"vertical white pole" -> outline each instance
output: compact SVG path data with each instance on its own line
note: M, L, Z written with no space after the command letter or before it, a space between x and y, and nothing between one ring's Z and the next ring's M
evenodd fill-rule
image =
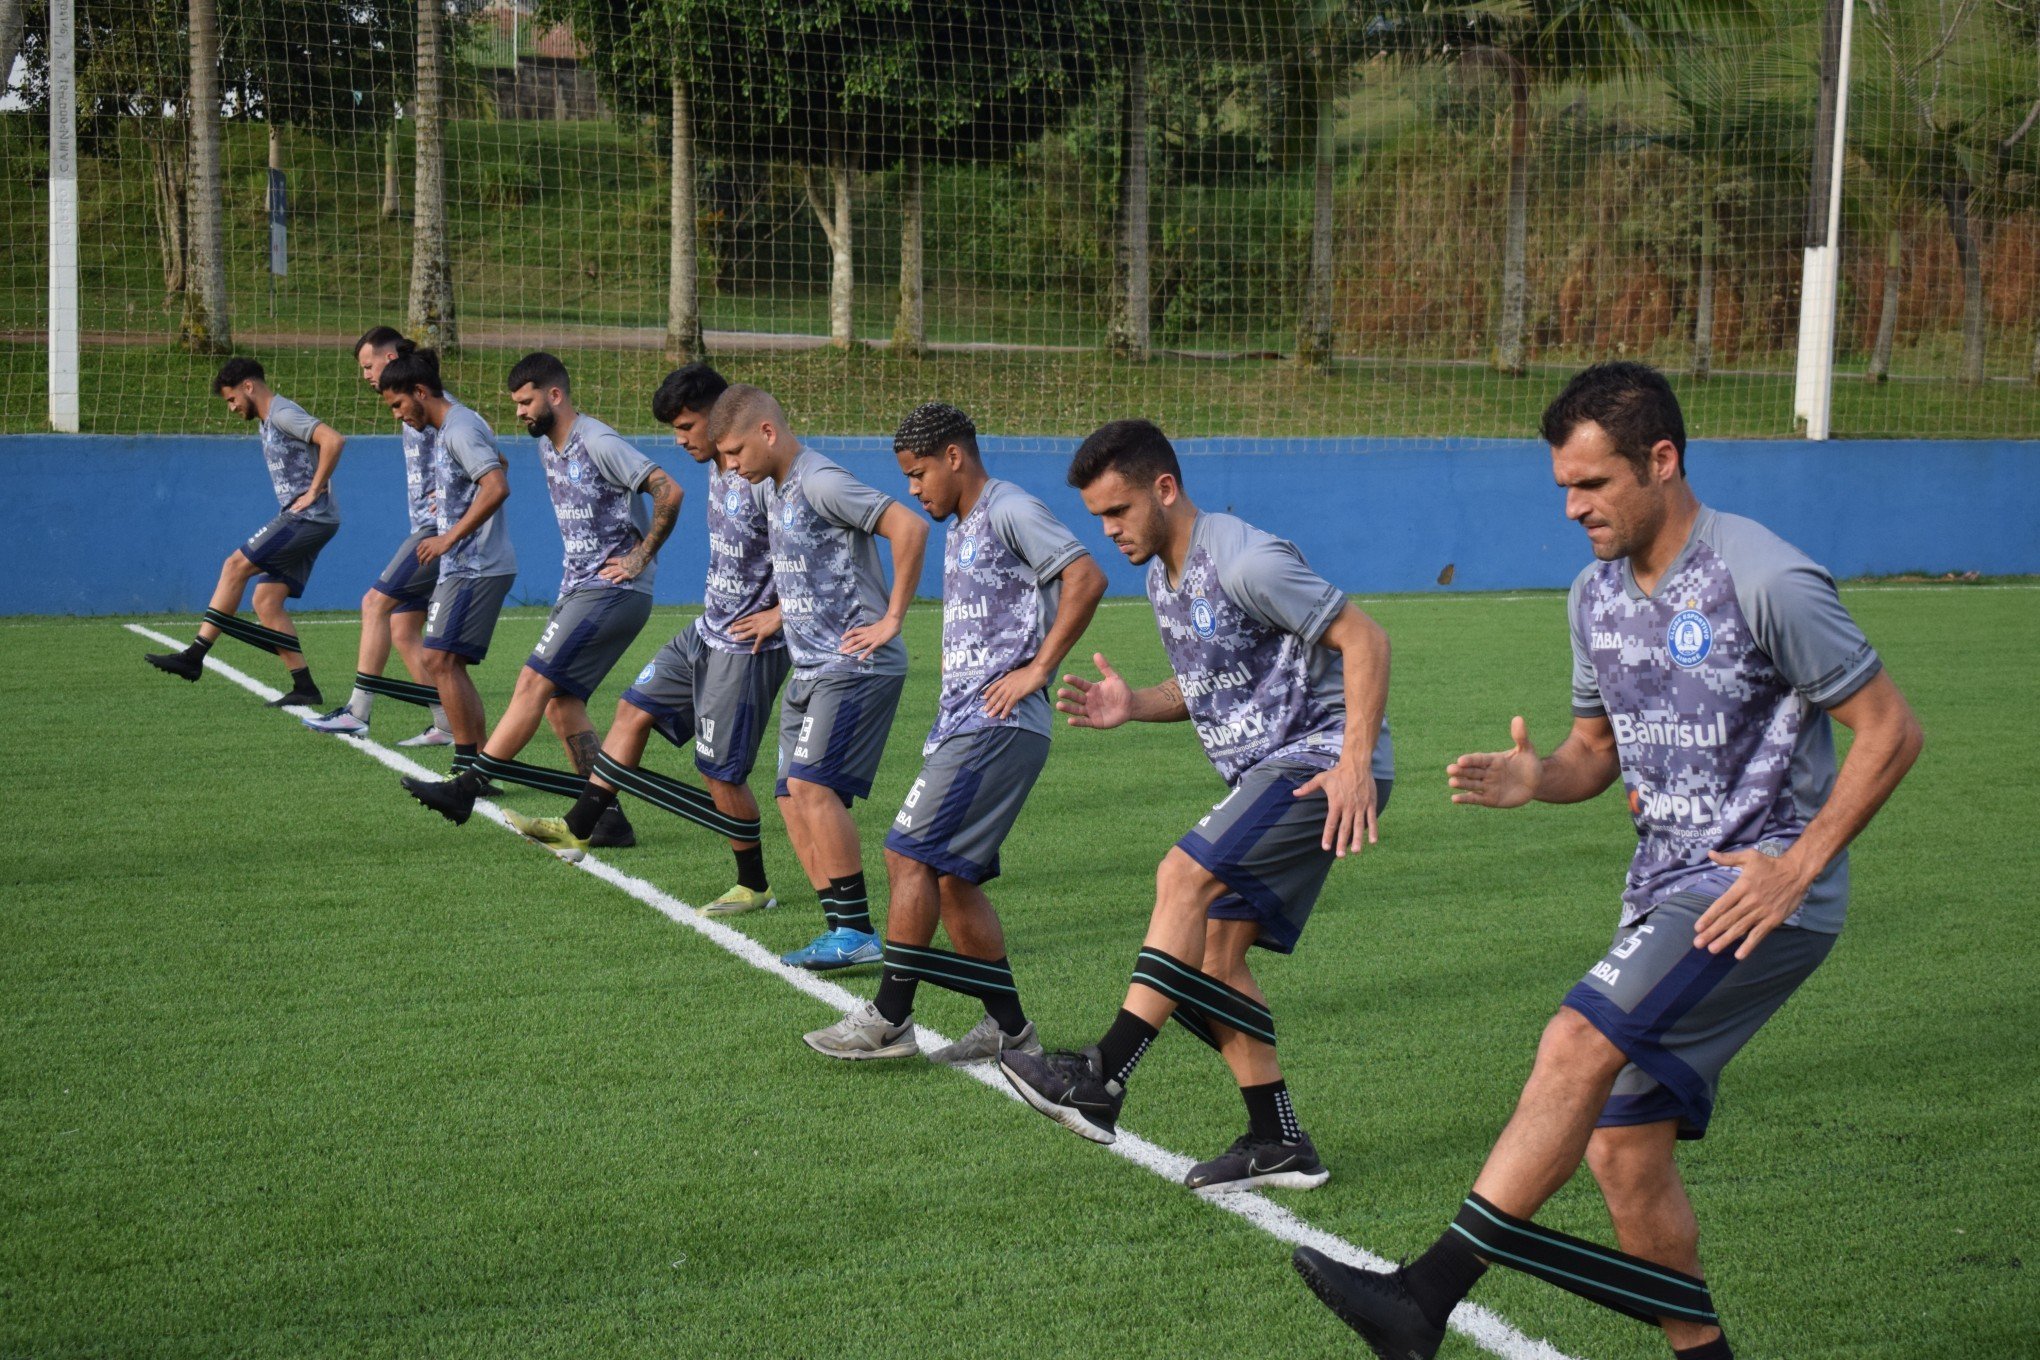
M77 433L80 428L79 282L78 277L79 225L76 137L76 98L73 0L52 0L50 7L50 116L51 122L48 404L50 425L56 432Z
M1825 441L1830 437L1838 292L1839 258L1838 242L1842 201L1843 160L1845 149L1853 21L1853 0L1843 0L1834 139L1832 152L1826 239L1826 281L1820 318L1820 344L1815 356L1817 376L1808 413L1808 439Z

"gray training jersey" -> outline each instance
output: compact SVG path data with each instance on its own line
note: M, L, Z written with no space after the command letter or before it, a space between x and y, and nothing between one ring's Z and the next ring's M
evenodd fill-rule
M873 532L894 499L860 482L839 464L805 447L795 457L783 481L770 489L767 501L774 581L782 611L783 629L797 678L810 679L828 672L854 669L866 674L897 676L906 674L907 656L903 640L896 637L863 662L841 652L843 634L851 628L878 622L886 612L891 597Z
M754 645L735 636L728 630L737 620L771 607L778 600L773 581L768 505L771 497L767 483L752 484L733 469L722 471L711 465L707 515L709 560L700 625L704 641L721 652L750 654ZM776 633L758 645L760 654L785 648L784 635Z
M318 463L318 453L311 439L320 422L292 400L276 394L258 428L261 448L279 506L286 510L311 487ZM306 522L339 524L338 507L329 489L299 516Z
M1337 764L1345 743L1343 658L1318 642L1345 608L1345 595L1311 571L1297 548L1228 514L1198 513L1179 583L1171 587L1160 556L1150 562L1147 587L1161 634L1187 708L1208 756L1229 786L1261 762L1279 757L1323 770ZM1379 781L1393 778L1391 741L1385 719L1372 753L1371 773Z
M414 429L408 424L399 422L405 469L406 490L411 532L437 532L437 484L435 479L439 431L429 423L422 429ZM448 393L446 398L457 407L460 403Z
M1708 851L1781 850L1798 838L1833 788L1837 770L1827 709L1845 700L1879 672L1881 661L1842 604L1827 572L1755 521L1702 507L1688 543L1649 596L1639 591L1626 559L1589 565L1571 587L1568 605L1574 661L1572 707L1576 716L1608 718L1617 743L1622 777L1639 840L1623 893L1623 923L1632 923L1675 892L1719 895L1738 874L1708 860ZM1818 877L1789 924L1832 934L1842 929L1847 897L1846 854Z
M508 469L489 425L475 411L456 403L451 406L436 443L433 477L437 489L435 530L443 535L461 520L473 502L478 481L491 471ZM517 562L503 513L499 510L440 559L439 579L515 575Z
M971 511L960 518L947 535L944 565L941 688L938 715L924 746L925 757L951 736L1004 725L1048 736L1053 725L1045 692L1030 694L1003 720L985 713L983 691L992 681L1034 659L1059 606L1061 572L1085 552L1074 537L1037 497L996 478L986 484Z
M651 593L656 562L648 561L641 575L619 587L597 574L611 558L627 555L641 542L650 522L640 493L656 465L606 424L586 414L576 414L565 448L556 449L551 438L540 436L539 449L564 548L561 596L589 587L628 589Z

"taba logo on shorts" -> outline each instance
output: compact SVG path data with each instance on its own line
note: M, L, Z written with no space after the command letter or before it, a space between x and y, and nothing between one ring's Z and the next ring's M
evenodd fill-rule
M633 684L642 685L653 679L656 667L655 663L647 663L638 674Z
M961 567L968 568L973 565L978 555L979 547L979 542L973 535L963 539L959 549L958 560Z
M1191 605L1191 622L1196 633L1203 638L1211 638L1216 632L1216 623L1214 610L1206 598L1199 596L1193 599Z
M1698 666L1710 654L1712 641L1711 626L1703 614L1690 607L1678 613L1671 621L1667 631L1667 644L1671 658L1679 667L1689 669Z

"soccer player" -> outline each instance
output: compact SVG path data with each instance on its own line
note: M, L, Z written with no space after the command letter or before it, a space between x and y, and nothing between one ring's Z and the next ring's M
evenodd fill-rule
M378 387L390 409L407 428L435 431L433 468L435 534L419 541L414 551L421 566L436 569L420 642L422 665L445 710L458 770L471 766L487 729L483 703L467 671L486 656L500 610L518 566L501 508L508 496L507 463L497 445L495 434L481 416L445 395L435 354L426 349L390 358L378 375Z
M775 793L794 849L824 908L825 928L812 942L782 957L790 965L821 971L879 961L882 954L869 911L858 833L848 811L854 797L868 797L904 683L908 655L899 634L921 572L927 525L904 506L861 482L833 461L799 443L776 399L758 387L737 383L720 395L711 417L711 437L718 452L754 485L771 483L766 500L774 581L794 673L782 696ZM875 538L888 540L893 558L894 582L886 584Z
M279 657L289 670L291 688L268 706L319 705L324 702L300 647L284 601L301 596L320 551L337 532L341 518L329 485L345 444L344 437L268 386L263 366L254 358L233 357L219 369L212 386L238 417L259 422L260 445L281 511L226 559L195 640L182 651L147 655L146 659L159 669L193 682L202 677L204 656L223 632ZM240 619L237 612L251 582L258 625Z
M728 836L736 862L737 884L701 909L708 915L726 915L774 906L760 843L760 810L747 783L777 694L789 667L772 576L765 487L747 481L716 451L707 434L711 411L729 383L711 367L698 363L670 372L652 397L655 417L675 431L675 441L698 463L710 463L707 519L710 559L701 617L666 644L623 694L601 752L575 806L562 818L530 818L508 812L513 827L568 860L579 860L595 827L623 790ZM693 741L696 765L708 782L708 792L641 768L643 753L654 730L678 746Z
M1620 777L1638 835L1612 948L1568 994L1544 1033L1519 1103L1449 1229L1419 1259L1391 1274L1357 1270L1303 1247L1294 1263L1310 1287L1382 1357L1431 1357L1451 1311L1493 1262L1513 1267L1612 1310L1659 1326L1680 1360L1726 1360L1731 1354L1697 1256L1697 1222L1673 1158L1677 1141L1706 1133L1723 1067L1824 960L1842 927L1847 895L1846 847L1898 785L1923 744L1916 720L1823 569L1756 522L1703 506L1685 479L1683 415L1666 379L1642 364L1611 362L1580 372L1542 416L1566 515L1585 528L1594 558L1570 589L1573 730L1547 758L1536 753L1521 716L1512 720L1510 750L1462 756L1447 768L1454 802L1493 808L1593 800ZM1570 1178L1584 1155L1609 1208L1620 1250L1567 1236L1532 1221L1543 1202ZM1838 775L1829 715L1856 734Z
M921 981L979 999L986 1013L960 1040L928 1055L947 1064L994 1058L1009 1048L1039 1053L1042 1048L1022 1009L999 919L982 887L1000 872L1000 848L1048 758L1052 718L1045 692L1063 658L1089 625L1106 585L1105 574L1043 503L1011 483L991 478L981 459L974 422L954 405L924 403L905 418L894 437L896 457L911 491L933 520L956 519L947 536L944 565L942 659L938 715L923 748L924 763L884 843L890 888L882 978L875 1002L862 1003L840 1022L805 1035L806 1044L827 1056L849 1059L905 1058L920 1051L910 1014ZM939 920L955 952L931 947Z
M1394 771L1385 715L1389 643L1378 625L1309 568L1297 548L1231 515L1199 512L1183 487L1177 455L1160 429L1145 420L1120 420L1097 429L1077 450L1067 478L1129 561L1148 564L1147 589L1175 676L1137 692L1098 654L1098 682L1067 676L1056 705L1075 725L1107 730L1129 721L1190 722L1230 792L1169 851L1158 868L1156 903L1123 1007L1096 1046L1039 1056L1008 1050L999 1061L1010 1082L1033 1107L1093 1142L1112 1143L1127 1084L1145 1051L1171 1015L1222 1055L1241 1089L1249 1130L1222 1155L1193 1167L1185 1179L1192 1188L1316 1187L1330 1175L1298 1120L1276 1056L1274 1021L1246 960L1249 947L1292 952L1334 860L1373 842Z
M564 546L561 589L541 636L518 676L511 700L470 767L441 782L406 776L400 782L417 800L459 825L466 821L487 779L578 797L601 747L586 714L586 700L635 639L651 612L655 555L674 528L683 493L668 475L604 423L575 409L567 367L550 353L534 352L516 362L506 380L519 418L537 441ZM516 759L543 720L549 720L574 766L572 773L530 765ZM634 832L619 808L612 807L592 832L589 843L603 847L635 844ZM654 502L648 519L642 502L645 494Z
M355 684L346 704L327 713L302 719L314 731L341 734L366 733L376 694L429 708L433 721L422 734L397 742L402 748L447 745L453 740L429 677L421 642L425 613L437 581L439 561L420 562L417 545L439 532L433 471L439 429L428 421L418 429L400 421L410 532L361 601L362 627ZM415 344L392 327L376 326L363 335L352 350L365 382L376 388L384 368L392 359L415 352ZM384 678L383 672L393 645L413 679L410 683Z

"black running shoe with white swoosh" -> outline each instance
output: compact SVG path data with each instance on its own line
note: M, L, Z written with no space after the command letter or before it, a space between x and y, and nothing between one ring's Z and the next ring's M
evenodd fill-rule
M1257 1140L1250 1133L1236 1140L1224 1154L1194 1166L1184 1179L1186 1187L1220 1192L1239 1191L1265 1187L1307 1189L1322 1185L1330 1176L1306 1134L1297 1141Z
M1403 1283L1400 1272L1384 1273L1355 1268L1308 1247L1298 1247L1292 1257L1293 1267L1316 1296L1367 1343L1379 1360L1431 1360L1442 1344L1445 1329L1430 1322Z
M1078 1052L1064 1050L1037 1055L1018 1048L1002 1051L999 1066L1009 1082L1030 1106L1090 1141L1108 1145L1116 1140L1116 1120L1124 1101L1124 1086L1104 1078L1100 1051L1094 1046Z

